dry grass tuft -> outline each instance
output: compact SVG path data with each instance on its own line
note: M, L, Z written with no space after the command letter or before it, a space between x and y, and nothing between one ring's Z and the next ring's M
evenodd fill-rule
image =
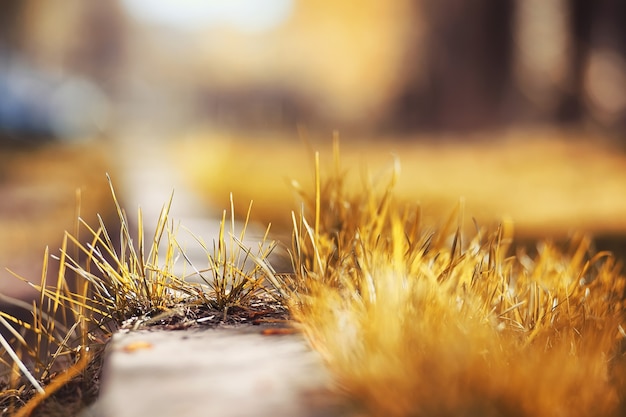
M623 342L625 279L619 273L621 266L610 253L589 253L590 240L582 236L573 240L571 247L563 251L546 242L535 258L511 249L512 229L506 223L492 232L477 228L475 236L463 237L463 210L460 206L440 228L429 227L421 221L419 206L398 203L392 195L397 169L386 184L366 183L362 189L351 193L344 187L345 173L340 167L337 147L335 154L335 168L329 177L321 179L317 163L316 191L306 196L305 213L294 221L293 255L297 289L291 300L294 317L301 323L313 346L323 354L341 389L368 416L620 416L626 405L624 375L626 360L620 346Z
M11 341L0 334L0 413L28 416L35 412L39 415L73 415L96 397L102 349L114 331L125 326L134 328L157 323L178 312L181 305L188 307L196 306L200 312L222 312L225 321L229 307L248 308L253 302L266 307L268 302L279 300L281 286L266 260L275 245L266 234L255 251L243 244L247 221L238 237L234 233L234 210L231 202L230 235L226 234L226 214L222 219L219 235L213 243L213 253L200 241L207 254L207 268L190 265L194 275L200 275L201 282L190 282L185 275L177 275L177 261L191 262L176 240L177 227L169 215L172 198L164 205L157 223L154 236L145 237L142 214L139 209L136 236L132 234L126 214L120 205L109 178L111 191L119 219L119 237L113 238L101 217L96 229L79 217L74 233L66 232L58 259L59 267L56 283L47 282L49 253L46 249L40 283L33 283L21 277L39 292L39 299L31 305L15 300L15 304L32 312L32 321L26 322L0 310L0 322L11 336ZM65 393L63 398L51 398L58 390L72 385L76 392ZM80 236L86 231L87 237Z
M202 240L197 239L207 256L208 268L201 270L195 270L195 274L201 279L201 285L195 290L203 304L226 314L228 309L247 306L262 294L267 295L280 302L282 287L280 280L267 260L276 246L276 242L269 240L270 225L267 227L265 233L257 243L257 250L253 252L252 248L245 246L244 241L252 207L251 201L240 234L235 233L235 212L233 198L231 194L230 199L230 230L226 231L226 210L223 211L218 235L211 250Z

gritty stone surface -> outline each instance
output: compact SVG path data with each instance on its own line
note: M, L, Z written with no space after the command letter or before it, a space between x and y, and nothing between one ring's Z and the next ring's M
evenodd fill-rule
M100 398L92 410L98 417L165 416L277 417L315 417L339 415L339 403L329 391L330 380L317 353L311 350L302 336L298 334L271 336L263 335L260 326L242 326L244 327L178 331L152 331L144 330L115 334L105 360Z

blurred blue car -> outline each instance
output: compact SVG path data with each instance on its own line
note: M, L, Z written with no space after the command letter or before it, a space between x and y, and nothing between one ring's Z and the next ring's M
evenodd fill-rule
M55 140L69 140L87 137L101 131L106 127L108 114L108 101L100 89L88 80L79 77L55 76L18 62L8 62L0 57L0 143L9 144L27 144L40 143Z

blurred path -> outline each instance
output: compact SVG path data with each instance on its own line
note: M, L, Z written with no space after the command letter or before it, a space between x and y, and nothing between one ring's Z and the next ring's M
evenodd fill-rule
M119 136L116 153L118 178L112 178L120 203L127 213L132 228L136 230L137 220L137 207L142 208L144 231L147 246L154 233L161 210L173 194L172 204L169 216L178 228L176 239L194 265L200 269L207 266L207 255L195 238L201 239L209 248L213 247L212 242L219 234L220 220L224 207L208 207L205 199L200 198L188 185L180 167L184 166L185 161L172 160L171 150L172 142L166 139L146 133L129 133ZM247 229L245 242L249 245L254 245L264 232L251 224ZM176 273L182 274L184 270L188 274L193 270L181 260L177 264ZM240 229L240 225L235 224L236 234ZM228 216L226 227L230 227ZM131 228L131 235L137 234Z
M162 207L169 199L170 195L174 190L174 200L170 214L174 218L201 218L206 217L208 211L198 197L186 187L184 179L178 167L182 165L182 161L173 161L168 153L168 148L172 145L167 140L152 136L147 133L127 133L118 140L116 156L119 167L120 178L113 178L114 186L121 190L122 203L129 211L128 215L137 215L129 210L141 206L146 223L155 223Z
M302 334L264 336L260 326L242 326L233 328L175 331L144 331L122 332L114 335L104 363L100 398L94 405L82 413L81 417L129 417L142 416L165 417L177 416L264 417L318 417L339 415L339 406L329 387L330 379L317 353L311 350ZM219 221L210 217L211 213L188 188L176 167L181 165L181 161L171 161L167 151L167 143L155 139L133 136L119 143L118 177L113 179L120 202L135 222L137 205L143 209L145 234L152 233L162 207L175 189L171 217L210 242L218 233ZM198 244L188 246L187 251L193 262L206 265L206 256L203 251L188 251Z
M258 325L235 328L180 331L139 331L116 335L108 348L109 352L103 373L103 382L100 399L89 415L101 417L111 416L124 417L150 416L155 417L183 416L188 417L214 416L227 417L317 417L338 415L338 404L328 392L329 379L317 354L310 349L300 335L263 336Z
M181 162L172 160L168 152L169 143L164 139L144 133L127 133L119 139L117 155L119 164L117 172L120 177L112 179L122 206L126 211L134 228L137 224L137 209L142 208L145 237L152 237L162 208L169 200L174 191L174 195L170 213L170 217L209 243L219 232L219 221L212 218L209 208L187 187L180 171ZM178 237L192 260L206 259L198 244L182 229Z

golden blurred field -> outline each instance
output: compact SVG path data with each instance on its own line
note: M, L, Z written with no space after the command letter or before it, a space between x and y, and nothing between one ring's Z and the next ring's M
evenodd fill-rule
M96 220L96 214L100 213L106 218L113 208L104 173L112 169L104 144L82 144L51 144L35 148L9 148L0 150L0 264L2 268L0 275L0 292L6 295L18 295L25 289L5 268L35 281L40 277L44 248L49 245L51 253L57 254L65 231L71 231L75 228L79 194L80 198L80 215L93 225Z
M471 217L481 225L492 225L504 218L513 220L517 236L540 237L564 237L572 231L580 231L603 235L623 234L626 230L626 197L623 190L626 185L626 153L608 138L569 131L544 129L531 131L509 131L459 136L426 135L397 138L340 138L343 166L350 174L349 181L355 185L369 176L375 181L389 171L396 158L402 167L395 195L407 201L421 203L425 216L441 222L460 200L464 200L467 225L473 228ZM250 200L254 201L252 217L263 223L271 222L275 231L286 231L291 225L290 211L298 205L299 198L290 181L296 180L306 189L313 182L314 150L319 150L322 169L332 166L331 135L287 135L219 133L201 132L172 144L172 150L193 187L199 191L211 205L219 209L228 206L229 192L233 193L238 212L243 216Z

